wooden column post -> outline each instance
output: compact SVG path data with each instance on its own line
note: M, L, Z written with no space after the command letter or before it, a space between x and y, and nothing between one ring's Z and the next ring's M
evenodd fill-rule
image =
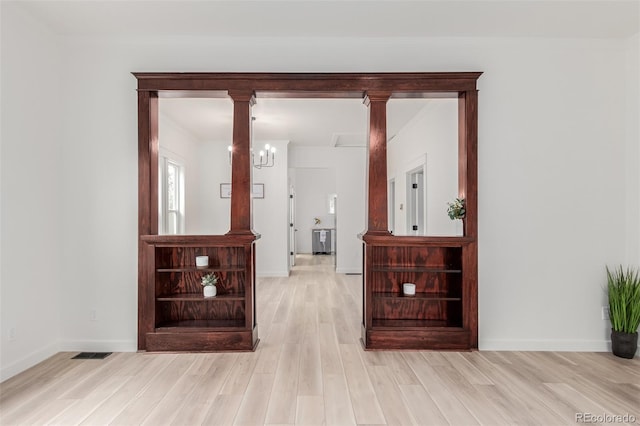
M138 321L138 350L146 349L145 335L154 329L154 312L155 306L153 297L148 296L154 292L149 292L149 247L140 237L144 235L158 235L158 156L159 145L158 134L158 92L138 91L138 149L139 153L138 176L139 189L138 194L138 232L139 236L138 245L138 308L139 312Z
M468 90L470 91L460 92L458 99L458 133L459 141L458 146L459 152L458 175L459 197L465 199L466 213L464 221L464 236L477 237L477 125L477 102L478 97L477 90Z
M254 91L244 90L230 90L228 93L234 103L232 155L231 210L231 224L229 234L253 234L252 228L251 177L252 170L251 147L251 107L255 104Z
M468 90L459 93L458 111L459 157L458 173L459 187L459 197L465 199L466 213L464 220L464 235L471 238L470 242L463 247L462 256L462 267L464 284L462 296L463 302L463 327L469 331L469 348L478 348L478 314L477 303L478 281L477 275L478 261L477 223L478 219L477 211L478 197L477 172L478 94L477 90Z
M386 150L387 138L386 105L391 93L386 91L368 91L364 101L368 108L369 119L368 140L368 193L367 226L366 235L388 235L387 176L387 157Z

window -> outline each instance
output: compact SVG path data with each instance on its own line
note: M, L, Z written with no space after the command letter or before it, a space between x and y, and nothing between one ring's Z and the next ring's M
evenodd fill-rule
M161 187L159 192L161 197L160 204L161 205L160 218L161 234L184 234L184 168L176 162L166 157L162 157L160 175L160 181Z

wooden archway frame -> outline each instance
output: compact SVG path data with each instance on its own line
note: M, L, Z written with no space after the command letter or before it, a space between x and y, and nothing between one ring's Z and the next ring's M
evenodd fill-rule
M154 349L191 350L206 340L212 343L205 347L209 350L227 349L250 350L257 344L254 296L255 273L253 243L258 236L252 231L251 192L250 136L251 107L257 97L322 98L361 98L369 106L368 183L367 230L361 235L365 245L364 280L363 344L367 348L477 348L477 81L481 72L457 73L133 73L138 81L139 211L139 349L149 349L149 342L154 342ZM386 103L392 97L443 97L458 97L459 105L459 163L458 168L459 196L465 199L467 212L464 222L464 237L399 237L389 234L387 226ZM226 236L158 236L158 98L163 96L178 97L230 97L234 103L232 167L231 225ZM222 344L230 337L222 333L217 340L213 331L206 328L186 339L180 329L173 329L174 337L157 337L156 300L156 270L154 266L154 248L172 246L219 246L232 243L244 247L249 258L247 262L246 311L245 331L250 333L249 342L235 347ZM391 304L376 306L376 288L401 276L402 267L413 270L414 277L438 273L432 268L422 268L414 263L425 256L446 259L459 253L461 258L453 261L460 273L459 308L448 308L452 301L424 299L423 305L433 305L426 311L441 312L439 319L417 318L406 327ZM374 259L385 251L381 247L404 248L412 253L420 250L420 255L398 260L383 253L382 266ZM445 312L456 312L456 320L447 319ZM379 276L383 265L384 277ZM424 313L414 312L420 318Z

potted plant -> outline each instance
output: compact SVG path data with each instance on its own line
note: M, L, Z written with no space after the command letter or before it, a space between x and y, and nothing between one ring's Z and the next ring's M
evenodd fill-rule
M451 220L457 220L457 219L461 220L462 225L464 226L462 219L464 219L466 212L465 199L457 198L451 203L447 203L448 205L447 214ZM458 235L464 235L464 229L458 229L458 225L456 223L456 230Z
M203 287L203 294L205 298L211 297L215 297L217 293L216 285L218 281L218 277L213 273L205 274L201 279L201 284Z
M632 359L637 351L638 337L638 328L640 324L640 277L637 269L630 268L624 269L621 265L616 269L612 271L607 267L607 288L609 307L609 313L612 329L611 333L612 349L613 354L623 358Z

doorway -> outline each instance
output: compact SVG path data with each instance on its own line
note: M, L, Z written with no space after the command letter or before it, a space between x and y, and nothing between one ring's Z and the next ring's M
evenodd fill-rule
M294 188L291 184L289 187L289 241L289 269L293 268L296 264L296 233L297 231L295 223L295 192Z
M292 167L290 171L294 194L294 228L299 232L294 232L295 240L295 255L311 255L316 257L331 256L335 257L336 249L337 200L336 169L328 167ZM301 260L297 258L296 265ZM332 260L331 265L336 263Z
M419 167L407 173L407 182L408 186L407 191L408 195L407 199L408 203L407 216L408 214L407 227L407 235L425 235L425 203L426 195L425 197L424 166Z

